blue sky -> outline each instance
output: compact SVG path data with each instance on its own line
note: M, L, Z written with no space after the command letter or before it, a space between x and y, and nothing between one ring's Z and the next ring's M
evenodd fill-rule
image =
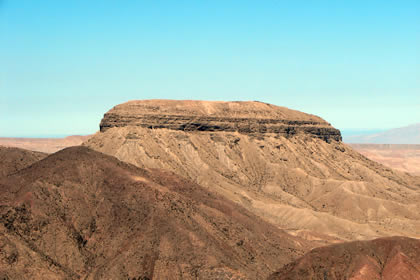
M232 100L259 100L319 115L343 131L388 129L420 122L420 0L376 1L338 1L312 0L280 1L65 1L0 0L0 136L38 136L88 134L96 131L103 114L114 105L133 99L166 98L173 99Z

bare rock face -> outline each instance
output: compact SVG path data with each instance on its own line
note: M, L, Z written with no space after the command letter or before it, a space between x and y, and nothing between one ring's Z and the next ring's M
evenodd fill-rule
M170 172L161 170L141 169L85 147L71 147L56 153L10 176L0 178L0 279L206 279L265 279L268 275L308 250L307 242L291 235L264 221L242 207Z
M185 131L213 131L236 132L244 134L256 134L271 133L289 137L296 135L305 134L328 141L341 141L340 131L334 128L328 123L316 116L261 102L219 102L197 101L159 100L145 100L141 101L132 101L116 106L104 115L100 125L100 131L105 132L108 128L134 126L155 129L162 128Z
M314 249L297 260L285 266L277 272L270 276L268 280L292 280L296 279L305 280L322 280L326 279L339 280L343 279L356 280L370 280L374 279L393 280L420 280L420 240L403 237L389 237L366 241L358 241L345 243Z
M128 102L115 107L106 113L101 123L101 131L92 136L84 145L140 167L167 169L237 203L266 220L292 233L322 245L342 240L369 239L387 236L402 235L420 239L420 178L396 171L369 160L340 141L339 132L319 117L259 102L218 102L148 100ZM278 127L288 127L290 133L276 132Z

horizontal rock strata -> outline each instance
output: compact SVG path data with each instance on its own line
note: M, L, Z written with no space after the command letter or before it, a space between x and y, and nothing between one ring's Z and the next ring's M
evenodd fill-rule
M237 132L245 134L254 134L271 133L278 134L282 136L289 137L299 134L306 134L312 137L323 139L328 142L332 140L341 141L341 135L339 130L332 127L331 125L320 118L285 108L258 102L201 102L201 107L210 106L210 110L206 111L199 110L197 106L201 101L190 102L192 106L184 103L182 108L179 101L167 100L163 103L157 103L161 106L147 106L148 99L144 101L133 101L116 106L103 116L100 126L100 131L103 132L112 127L119 127L134 126L155 129L166 129L188 131L214 131ZM230 105L239 103L245 108L244 112L238 112ZM253 117L243 117L247 113ZM247 109L252 108L252 111Z
M98 132L83 145L143 168L166 169L222 195L288 232L322 245L339 240L371 239L384 236L403 235L420 239L420 185L419 178L395 171L369 160L343 143L332 140L334 128L324 120L316 116L260 102L215 102L193 101L146 100L128 102L114 107L105 116L102 122L102 132ZM288 137L281 136L281 132Z

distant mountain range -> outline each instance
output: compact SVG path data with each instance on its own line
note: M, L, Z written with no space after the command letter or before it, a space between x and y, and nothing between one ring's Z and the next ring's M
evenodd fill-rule
M409 126L398 128L393 129L378 133L359 135L355 135L344 137L344 142L349 143L362 143L385 144L420 144L420 122Z

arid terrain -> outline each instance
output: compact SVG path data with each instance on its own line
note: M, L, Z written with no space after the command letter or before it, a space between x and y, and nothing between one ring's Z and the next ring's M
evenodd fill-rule
M391 168L405 172L410 173L414 175L420 176L420 145L408 144L409 145L397 144L349 144L351 147L368 158Z
M340 240L370 239L383 236L400 235L420 238L420 178L393 170L368 159L341 142L340 132L319 117L260 102L215 102L149 100L129 102L119 105L110 110L101 121L101 130L83 144L140 167L150 167L170 170L234 201L266 220L293 234L312 240L322 240L328 243Z
M285 266L279 271L272 275L268 280L322 280L326 279L337 280L342 279L365 280L381 279L382 280L404 280L402 279L416 280L420 280L420 240L413 239L402 237L389 237L368 241L358 241L338 244L315 249L301 258Z
M0 201L0 279L311 279L384 279L403 280L420 279L420 177L390 168L369 159L341 141L341 133L324 120L316 116L261 102L229 102L145 100L128 102L114 107L102 119L99 132L85 140L81 146L67 148L49 155L16 148L0 148L0 186L2 195Z
M310 248L308 242L295 237L260 219L242 207L170 172L138 168L84 147L75 147L65 149L44 159L21 171L0 179L0 185L2 194L0 212L2 222L0 226L1 237L0 270L1 279L197 279L262 279Z
M58 151L67 147L80 145L90 137L89 135L85 136L74 135L63 138L12 138L0 137L0 146L9 147L15 147L35 151L46 153L53 153Z
M48 155L44 153L31 151L18 148L10 147L4 147L0 146L0 177L2 177L16 172L27 167L40 160Z

